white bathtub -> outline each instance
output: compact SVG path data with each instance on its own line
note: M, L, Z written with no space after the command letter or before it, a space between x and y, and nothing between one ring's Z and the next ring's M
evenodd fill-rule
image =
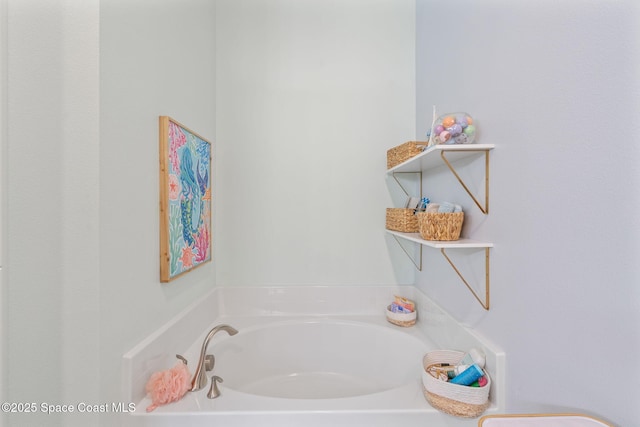
M414 385L420 373L421 358L428 349L426 343L408 334L371 323L322 319L278 322L246 328L231 338L210 347L216 358L215 372L225 380L222 387L253 395L291 399L335 399L367 395L386 392L408 385Z
M386 322L384 306L398 289L368 288L331 290L307 288L303 294L291 296L299 289L273 291L251 290L251 297L237 289L224 291L234 294L232 299L218 291L202 308L167 325L124 355L125 399L137 403L135 412L125 417L122 424L128 426L242 426L371 427L397 425L405 427L457 427L477 425L477 421L451 417L432 408L424 398L421 384L422 358L427 351L440 348L463 349L478 347L485 351L494 383L500 385L503 358L433 305L421 294L411 294L409 289L400 289L404 294L416 300L420 313L417 325L406 329ZM207 398L208 386L198 392L189 392L180 401L163 406L150 413L144 411L151 402L144 394L144 385L152 372L170 367L176 363L175 354L180 353L186 358L193 374L204 337L213 326L225 323L240 331L233 337L221 330L210 342L208 352L216 357L213 373L224 379L219 387L222 395L215 399ZM493 393L489 414L501 409L502 396ZM366 301L362 306L340 307L346 296L351 301ZM201 325L196 337L188 334L195 325ZM323 301L321 306L309 306L309 301ZM212 301L220 304L211 313ZM242 301L242 306L233 305L235 300ZM207 316L212 319L201 327ZM192 337L188 344L183 344L188 336Z

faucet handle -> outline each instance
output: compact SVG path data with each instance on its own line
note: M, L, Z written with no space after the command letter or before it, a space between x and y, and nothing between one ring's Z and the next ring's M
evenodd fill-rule
M183 355L176 354L176 358L180 360L186 365L188 365L187 359L182 356Z
M220 391L218 387L218 382L222 383L223 379L220 377L216 375L215 375L211 377L211 385L210 389L207 394L208 399L214 399L220 396Z
M205 365L205 370L208 372L212 370L213 370L215 363L215 359L214 355L206 355L205 358L205 362L204 367Z

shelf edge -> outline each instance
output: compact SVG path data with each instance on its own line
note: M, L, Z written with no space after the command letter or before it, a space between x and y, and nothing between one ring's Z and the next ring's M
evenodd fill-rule
M386 174L391 175L395 172L419 172L423 169L418 165L422 158L428 157L434 154L430 153L441 152L471 152L490 151L495 148L495 144L471 144L449 145L443 144L441 145L436 145L428 148L421 153L389 169L387 169ZM413 163L416 163L418 167L415 171L400 170L406 168Z
M477 241L470 239L461 239L454 241L429 241L422 239L418 233L407 233L390 230L387 229L386 232L403 239L426 246L441 249L443 248L448 249L462 248L460 249L469 248L492 248L494 243Z

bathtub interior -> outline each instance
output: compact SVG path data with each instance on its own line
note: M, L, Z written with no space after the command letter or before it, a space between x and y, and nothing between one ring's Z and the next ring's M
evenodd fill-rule
M230 339L219 342L210 349L216 358L215 372L223 378L226 387L249 394L292 399L320 399L359 396L391 390L411 382L420 368L421 357L429 347L424 341L392 329L370 323L324 319L280 322L249 328Z

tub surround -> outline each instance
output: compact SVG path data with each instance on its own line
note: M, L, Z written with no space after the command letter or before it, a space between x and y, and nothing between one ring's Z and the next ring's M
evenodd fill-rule
M216 399L207 399L207 390L187 394L181 401L160 407L151 413L144 412L150 401L145 395L144 387L152 372L168 369L177 362L175 355L180 354L188 360L190 369L195 369L203 339L212 326L227 323L240 331L235 338L220 334L211 342L210 353L216 354L215 346L225 347L245 331L250 333L270 324L297 328L306 322L316 325L367 325L362 331L380 330L382 337L388 333L405 335L397 338L420 343L421 349L411 348L419 353L437 349L467 350L474 347L483 350L487 360L486 367L492 378L491 406L486 413L494 413L505 409L504 384L505 357L503 353L485 339L461 325L413 286L317 286L312 287L224 287L216 289L144 340L123 356L123 396L125 401L136 403L136 411L125 419L126 425L136 426L147 425L160 426L186 422L190 425L207 425L213 422L226 426L243 425L328 425L372 426L399 423L405 426L424 425L431 420L441 426L470 426L477 422L453 417L437 412L425 401L421 387L421 358L415 362L415 380L373 393L337 398L313 398L291 399L244 393L233 388L233 379L228 378L230 387L220 384L222 396ZM406 328L395 326L386 320L385 309L395 294L415 300L419 318L415 326ZM222 354L213 371L217 374L224 370ZM375 372L374 376L384 376L386 372ZM300 346L305 345L302 337Z

